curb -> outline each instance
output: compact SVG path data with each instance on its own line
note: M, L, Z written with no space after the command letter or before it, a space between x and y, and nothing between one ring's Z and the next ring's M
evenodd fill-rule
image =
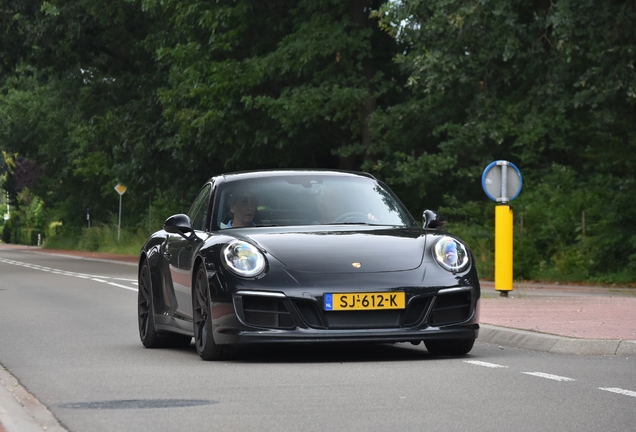
M43 430L49 432L67 432L54 417L50 411L20 385L16 378L11 375L5 368L0 365L0 431L9 432L42 432Z
M485 324L480 324L480 331L477 341L485 343L557 354L588 355L636 355L636 340L579 339L528 331Z

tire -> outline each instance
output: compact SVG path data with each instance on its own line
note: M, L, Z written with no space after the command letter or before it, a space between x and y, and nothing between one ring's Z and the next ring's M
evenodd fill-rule
M207 277L207 273L203 267L199 266L197 270L193 286L192 300L193 302L193 325L195 344L197 352L203 360L220 360L223 356L223 348L215 343L213 335L211 299L210 290Z
M144 261L138 275L138 326L140 338L143 345L147 348L186 347L190 345L192 337L178 334L160 334L156 329L154 323L154 312L152 282L151 270L147 260Z
M432 340L424 341L426 347L430 354L438 356L462 356L468 354L472 349L475 341L474 337L473 339L442 340Z

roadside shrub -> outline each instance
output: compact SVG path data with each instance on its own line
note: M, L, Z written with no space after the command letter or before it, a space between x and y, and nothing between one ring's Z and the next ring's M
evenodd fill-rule
M61 221L56 221L49 223L47 231L45 237L48 239L53 239L59 236L61 232L63 224Z
M545 259L543 259L534 246L534 242L531 235L517 225L516 225L514 230L513 249L514 253L513 264L513 276L515 280L527 280L532 279L533 272L534 272L538 266L545 265Z
M11 243L12 238L11 235L11 225L10 221L8 221L4 224L2 232L2 241L6 243Z
M83 250L93 251L97 251L102 243L105 237L101 226L95 226L90 228L82 228L82 232L78 244L78 249Z
M42 232L38 229L28 228L24 228L19 230L19 234L18 243L21 244L34 246L38 244L38 235L41 236Z

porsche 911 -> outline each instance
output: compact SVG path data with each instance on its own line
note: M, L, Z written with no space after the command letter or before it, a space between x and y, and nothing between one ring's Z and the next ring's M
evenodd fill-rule
M386 185L369 174L326 170L272 170L217 175L203 185L186 213L169 216L161 230L151 235L142 248L139 259L138 324L141 343L148 348L189 346L193 340L198 353L203 360L218 360L232 347L244 344L292 343L423 343L432 355L463 356L471 350L479 332L478 309L480 290L475 261L469 248L461 239L443 230L445 218L434 211L424 210L421 226Z

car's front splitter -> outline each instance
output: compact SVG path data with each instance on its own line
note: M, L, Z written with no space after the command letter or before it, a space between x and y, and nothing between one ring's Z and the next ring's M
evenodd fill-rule
M460 325L444 328L406 329L360 330L327 330L305 329L298 328L293 330L266 330L242 331L232 334L222 334L223 343L249 344L266 343L308 343L353 342L386 343L411 342L418 342L428 340L446 340L477 339L479 332L479 324Z

